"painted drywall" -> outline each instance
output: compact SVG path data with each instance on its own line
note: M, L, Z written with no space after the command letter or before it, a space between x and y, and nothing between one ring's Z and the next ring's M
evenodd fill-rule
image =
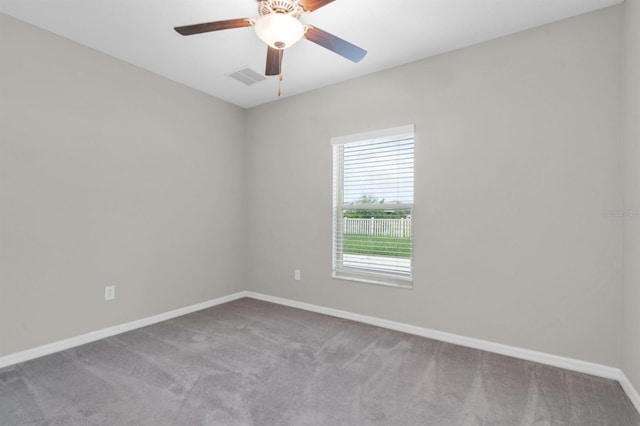
M244 111L0 14L0 351L1 355L174 309L245 289L614 366L620 365L621 330L622 230L632 222L604 214L622 208L620 130L621 7L614 7L249 110ZM411 123L417 128L416 277L414 290L402 290L331 279L331 137ZM638 287L626 279L623 366L638 388L637 339ZM117 285L117 300L105 304L102 293L105 285ZM293 268L302 269L302 282L293 281ZM628 255L638 247L627 238Z
M64 39L0 14L0 302L0 356L29 348L234 293L244 285L243 275L246 241L243 231L245 198L243 171L243 110ZM116 285L116 300L106 303L103 297L105 285Z
M638 118L640 114L640 3L636 0L629 0L624 3L624 76L625 110L624 159L625 181L624 190L624 215L620 220L624 222L624 240L625 244L623 302L623 335L622 368L636 389L640 390L640 196L640 122Z
M613 7L258 107L247 111L246 129L249 201L249 290L424 327L613 366L619 366L621 341L622 222L604 213L622 206L620 130L621 8ZM416 127L415 248L415 288L408 290L331 279L332 154L329 138L412 123ZM294 281L294 269L302 269L302 281Z

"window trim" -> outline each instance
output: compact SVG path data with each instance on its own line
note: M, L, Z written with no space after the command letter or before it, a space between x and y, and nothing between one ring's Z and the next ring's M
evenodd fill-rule
M343 199L344 159L339 157L340 153L338 147L353 143L366 142L372 143L392 141L412 138L415 144L415 131L414 124L336 137L332 137L330 142L333 147L333 200L332 251L332 278L393 287L397 288L412 289L414 276L414 227L411 228L411 241L410 274L406 276L364 270L360 271L354 268L342 268L338 266L337 239L343 225L341 212L345 208ZM413 221L414 203L380 205L379 209L390 208L405 208L409 210ZM357 210L360 205L350 206Z
M390 141L406 137L415 137L415 129L413 124L408 125L372 131L337 137L332 137L330 141L331 145L343 145L351 143L368 141L366 142L381 142Z

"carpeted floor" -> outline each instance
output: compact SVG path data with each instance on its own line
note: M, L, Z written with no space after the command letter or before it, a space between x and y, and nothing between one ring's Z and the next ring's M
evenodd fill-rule
M640 425L640 417L617 382L546 366L251 299L240 300L0 370L0 424L9 425L434 425Z

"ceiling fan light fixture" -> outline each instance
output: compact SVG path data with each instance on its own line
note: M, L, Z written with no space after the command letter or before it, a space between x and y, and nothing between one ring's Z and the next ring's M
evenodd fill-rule
M273 48L281 50L290 47L304 37L304 25L297 19L289 14L281 13L271 13L260 17L254 25L255 31L259 38Z

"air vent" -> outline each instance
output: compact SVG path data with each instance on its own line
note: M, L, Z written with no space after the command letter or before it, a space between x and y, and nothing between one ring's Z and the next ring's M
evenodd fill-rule
M266 78L265 76L249 68L244 68L239 70L232 73L228 74L228 76L237 80L243 83L248 86L250 86L261 81L265 80Z

